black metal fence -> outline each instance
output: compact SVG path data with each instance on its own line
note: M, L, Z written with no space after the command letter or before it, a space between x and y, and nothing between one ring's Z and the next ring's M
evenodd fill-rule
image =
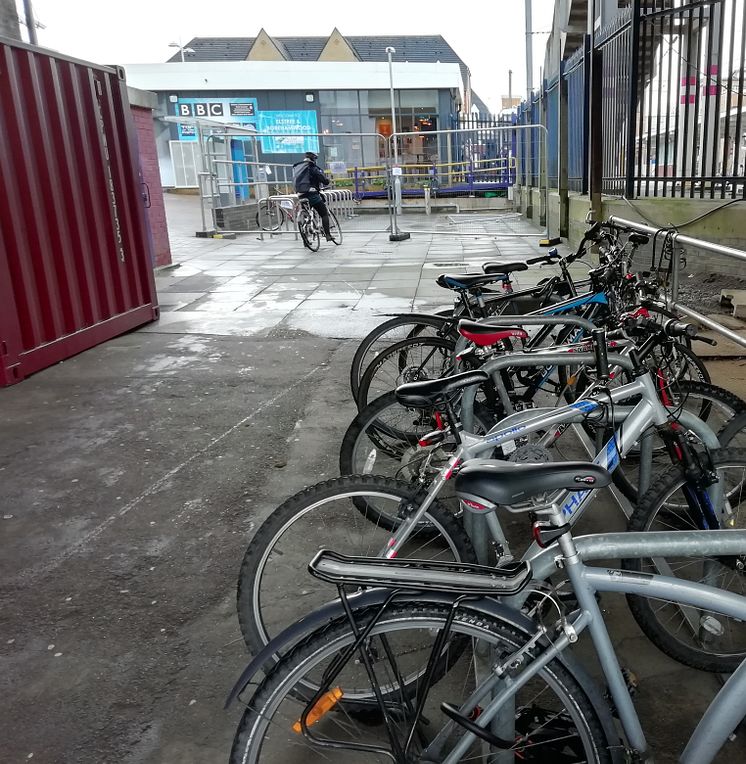
M580 193L588 193L588 114L589 98L588 61L590 53L590 37L586 35L583 45L568 59L563 64L562 76L567 88L568 135L567 140L567 182L568 190Z
M530 104L525 102L519 110L519 122L528 123L539 117L547 129L549 186L559 186L557 157L566 152L567 189L586 193L589 188L589 165L600 162L601 192L625 197L660 196L699 198L743 198L746 194L746 0L631 0L608 25L599 30L563 62L560 77L566 91L567 139L560 143L561 98L557 80L545 82ZM589 109L600 115L600 141L589 142ZM594 89L591 85L591 60L601 69ZM521 179L536 187L538 163L533 162L531 177ZM525 148L526 159L534 155L535 146Z

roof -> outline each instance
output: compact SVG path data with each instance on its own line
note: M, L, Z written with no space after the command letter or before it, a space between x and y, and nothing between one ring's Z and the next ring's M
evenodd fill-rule
M442 35L345 36L346 40L356 53L361 62L387 62L386 47L393 47L396 51L392 56L393 61L419 63L454 63L459 65L462 79L462 89L466 88L469 73L468 66L451 47ZM185 56L188 62L245 61L256 37L194 37L186 46L195 52ZM329 39L328 36L296 36L292 37L271 37L289 61L316 62ZM489 113L487 105L472 90L471 95L472 104L478 107L480 112ZM180 53L170 57L169 62L180 62Z
M128 85L156 92L214 91L316 90L379 89L388 90L390 85L388 65L383 62L251 61L187 62L176 67L169 63L124 65ZM397 89L443 89L462 90L461 70L456 63L394 63L393 70Z
M415 36L345 36L346 40L354 49L362 62L387 61L386 47L395 47L396 53L391 57L395 61L456 63L466 66L460 58L441 35L419 35ZM197 62L246 60L256 37L195 37L183 47L192 49L194 53L185 54L187 61ZM307 37L271 37L290 61L316 61L328 40L328 36L311 36ZM180 54L176 53L168 62L180 62Z

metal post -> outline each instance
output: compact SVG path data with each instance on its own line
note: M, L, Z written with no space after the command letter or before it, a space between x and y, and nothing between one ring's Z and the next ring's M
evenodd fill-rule
M38 41L36 28L36 24L31 0L24 0L24 8L26 23L30 44L34 45L38 45Z
M559 235L567 237L569 232L568 157L568 119L569 115L568 96L568 83L564 70L564 62L560 61L560 74L557 87L559 88L558 99L558 180L559 212L558 229ZM549 224L547 220L547 228L549 231Z
M627 134L625 164L625 198L634 198L634 182L635 160L637 140L637 112L639 67L640 55L639 51L640 43L640 34L642 21L641 14L641 0L633 0L632 4L631 25L631 47L629 94L627 117Z
M512 69L509 69L508 74L508 89L509 109L513 110L512 109Z
M390 94L392 121L392 134L391 141L393 149L393 157L394 167L397 167L399 163L398 150L398 141L396 121L395 96L394 89L392 54L396 52L395 48L388 46L385 51L388 58L390 86ZM393 201L394 207L391 233L389 239L393 241L398 241L410 238L408 233L399 232L397 216L402 214L401 187L401 177L392 173L393 185Z
M597 221L602 219L603 144L603 117L602 113L603 91L603 52L596 49L592 42L590 60L590 98L589 119L587 128L589 136L589 166L588 170L589 184L590 206Z
M531 101L531 96L533 88L533 66L532 47L533 43L532 30L532 0L525 0L525 26L526 48L526 68L527 100L530 105Z
M394 167L399 165L396 117L395 98L393 75L393 69L392 54L396 52L394 47L387 47L386 52L388 60L390 87L390 98L392 126L392 139L393 157ZM401 190L400 181L396 175L394 181L395 189L397 189L395 196L395 200L398 214L401 214Z

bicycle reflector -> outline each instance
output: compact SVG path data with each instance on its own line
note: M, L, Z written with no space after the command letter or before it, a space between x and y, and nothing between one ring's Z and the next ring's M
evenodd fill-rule
M435 431L428 433L418 440L418 445L421 447L426 447L438 444L444 441L447 433L443 430L435 430Z
M323 695L306 714L306 726L309 727L315 724L334 707L344 694L340 687L335 687ZM293 724L293 731L298 734L301 734L302 730L301 720L300 719Z

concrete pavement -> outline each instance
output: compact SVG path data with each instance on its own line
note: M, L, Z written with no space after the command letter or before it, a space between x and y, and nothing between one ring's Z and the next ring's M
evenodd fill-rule
M0 656L2 761L65 764L200 764L226 761L240 709L223 712L222 701L246 659L235 615L235 583L241 556L257 524L287 496L334 473L340 439L354 412L345 381L355 341L379 320L375 313L447 304L448 295L431 284L436 273L501 255L520 256L536 250L532 240L469 240L423 234L393 245L385 234L348 233L343 247L308 254L296 240L197 240L192 235L196 222L193 198L168 198L174 254L181 266L157 276L164 315L159 323L104 344L0 392L4 436L0 448L0 474L3 482ZM684 729L690 729L717 685L711 676L681 668L651 647L631 620L621 599L604 598L621 660L642 678L636 703L661 761L671 761ZM579 530L622 527L621 515L608 502L598 501ZM740 737L719 761L743 761L746 748Z

